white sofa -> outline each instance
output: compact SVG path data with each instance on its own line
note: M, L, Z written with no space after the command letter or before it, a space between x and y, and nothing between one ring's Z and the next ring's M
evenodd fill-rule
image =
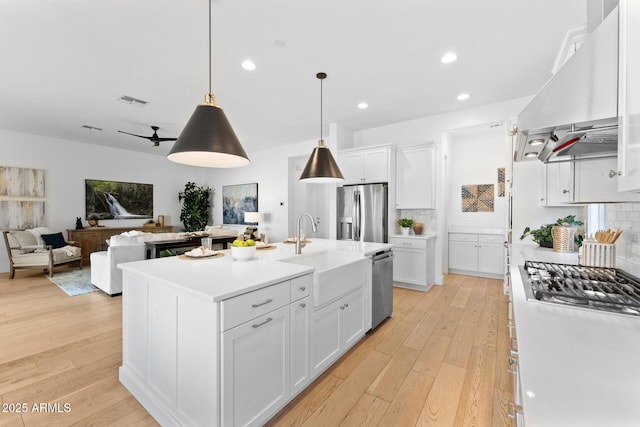
M143 260L146 258L145 241L154 241L175 240L185 238L185 233L144 233L136 231L130 231L111 237L107 242L109 246L106 251L94 252L90 254L91 270L91 283L109 295L117 295L122 293L122 271L116 266L121 263ZM236 230L216 228L209 228L206 232L210 235L216 236L233 235L238 235Z

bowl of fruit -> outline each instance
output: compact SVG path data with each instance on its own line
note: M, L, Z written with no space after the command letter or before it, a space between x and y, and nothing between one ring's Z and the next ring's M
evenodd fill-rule
M231 252L232 256L235 260L243 261L252 259L255 255L256 251L256 245L254 240L250 239L244 240L237 239L232 242Z

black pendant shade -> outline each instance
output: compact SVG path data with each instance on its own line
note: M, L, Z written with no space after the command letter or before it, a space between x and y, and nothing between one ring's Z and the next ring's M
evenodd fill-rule
M325 144L322 138L322 81L327 77L326 73L319 73L315 76L320 80L320 138L317 145L314 149L299 179L306 183L335 183L343 181L344 178L336 162L329 149Z
M314 149L299 179L301 181L311 183L329 183L342 181L344 178L337 164L328 147L325 145L323 140L319 140L317 145Z
M222 109L214 104L206 102L198 105L168 155L168 159L175 162L195 166L224 168L241 167L249 164L249 159Z

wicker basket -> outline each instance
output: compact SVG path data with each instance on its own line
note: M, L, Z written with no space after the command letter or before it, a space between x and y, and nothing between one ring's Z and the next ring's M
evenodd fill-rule
M574 240L574 236L577 230L577 229L573 227L561 226L555 226L552 228L553 246L553 252L573 252L575 247Z

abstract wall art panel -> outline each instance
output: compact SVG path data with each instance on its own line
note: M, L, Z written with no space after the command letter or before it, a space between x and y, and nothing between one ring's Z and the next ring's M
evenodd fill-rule
M505 168L498 168L498 175L497 173L498 179L497 178L498 185L498 197L505 197Z
M36 169L0 166L0 196L17 197L45 197L45 169Z
M0 202L0 228L5 229L27 229L45 225L45 202L41 201L26 201L4 200Z
M474 185L463 185L461 189L462 203L462 212L494 212L494 184L476 184Z
M244 212L258 212L258 183L247 184L223 186L223 224L244 224Z

